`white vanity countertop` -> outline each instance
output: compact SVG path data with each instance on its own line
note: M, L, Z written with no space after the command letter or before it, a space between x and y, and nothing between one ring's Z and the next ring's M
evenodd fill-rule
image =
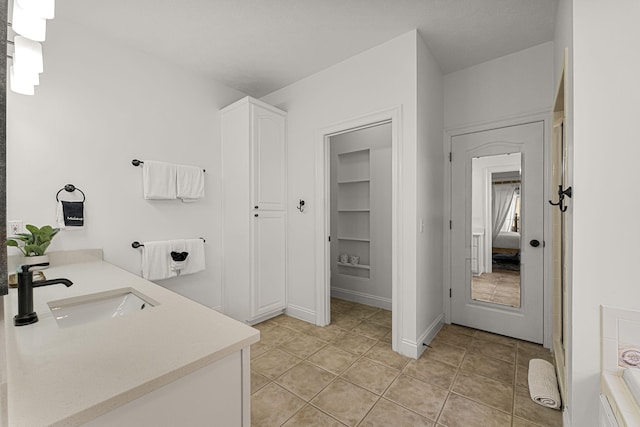
M254 343L259 340L259 331L103 261L54 266L45 271L47 279L66 278L74 282L74 286L54 285L34 289L34 307L40 322L20 327L13 326L13 317L17 312L17 289L11 289L5 300L5 325L6 329L9 426L79 425ZM130 287L158 302L157 306L120 317L60 329L46 302L109 290Z

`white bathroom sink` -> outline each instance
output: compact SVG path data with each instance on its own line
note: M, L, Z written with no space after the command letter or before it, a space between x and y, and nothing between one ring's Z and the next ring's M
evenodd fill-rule
M150 309L158 304L153 300L134 289L135 288L122 288L104 292L97 293L48 302L48 305L56 320L59 327L64 328L71 327L92 322L107 320L137 312Z

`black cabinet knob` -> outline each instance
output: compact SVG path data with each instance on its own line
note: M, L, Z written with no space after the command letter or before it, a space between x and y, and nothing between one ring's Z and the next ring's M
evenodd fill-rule
M254 206L254 209L259 209L259 206L255 205L257 206Z
M258 216L257 212L256 214L254 214L255 217L259 217Z
M530 241L530 245L533 247L537 247L540 246L540 242L538 240L534 239Z

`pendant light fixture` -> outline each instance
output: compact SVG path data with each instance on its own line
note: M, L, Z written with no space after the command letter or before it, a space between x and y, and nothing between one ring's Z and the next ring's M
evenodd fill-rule
M28 95L34 95L34 86L33 82L29 80L27 76L15 73L14 67L12 65L10 68L10 87L11 91L19 94Z
M55 10L55 0L17 0L18 6L29 14L33 16L37 16L44 19L53 19Z
M29 39L36 41L44 41L46 37L46 19L32 13L20 7L18 0L14 0L13 6L12 27L15 32Z
M13 92L26 95L34 95L34 86L39 85L39 74L43 72L43 59L41 42L46 39L46 21L53 18L55 13L55 0L13 0L12 28L18 35L14 39L14 45L13 64L10 68L10 87Z
M14 47L13 64L14 68L33 74L34 73L43 73L43 68L42 45L38 42L26 38L21 36L14 36Z

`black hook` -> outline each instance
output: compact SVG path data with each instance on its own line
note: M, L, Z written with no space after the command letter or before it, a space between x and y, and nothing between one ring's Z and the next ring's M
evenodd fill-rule
M299 203L297 207L297 208L301 213L304 212L305 201L303 199L299 199Z
M564 201L565 197L566 196L570 198L572 197L572 188L571 186L564 190L563 191L562 185L559 185L558 194L559 198L558 202L555 203L550 200L549 201L550 204L554 206L559 206L560 211L564 213L567 209L568 207L564 205Z

